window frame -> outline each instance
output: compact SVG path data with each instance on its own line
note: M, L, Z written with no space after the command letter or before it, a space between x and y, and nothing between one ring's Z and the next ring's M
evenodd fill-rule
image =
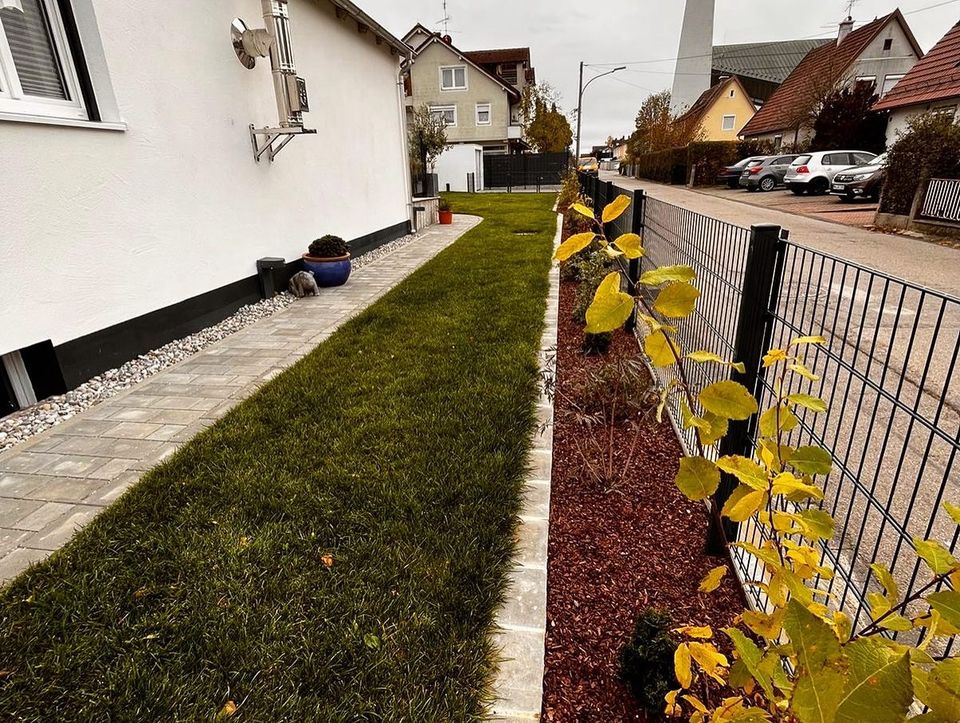
M721 131L727 132L736 130L736 114L723 114L721 122ZM728 128L726 124L728 119L732 122Z
M905 73L886 74L883 79L883 82L880 87L880 97L882 97L889 93L905 76ZM893 84L887 89L885 90L887 83L890 79L894 79Z
M457 65L449 65L439 66L439 79L441 92L458 92L467 91L469 87L467 68L466 64L461 64ZM456 80L456 70L463 70L463 86L453 85L449 87L444 87L444 71L450 70L452 82L455 84Z
M441 105L429 106L429 109L432 116L435 113L445 113L448 111L453 111L453 123L446 123L445 128L454 128L458 127L458 110L457 105L453 104L451 105Z
M22 116L80 121L89 121L93 116L88 105L81 74L83 67L78 61L77 52L70 38L62 6L58 0L36 0L45 14L64 86L71 100L65 100L26 95L23 91L18 77L14 60L5 32L0 32L0 78L3 84L0 94L0 113ZM2 15L0 15L0 27L2 27ZM11 9L2 12L17 12Z
M475 118L477 126L488 126L492 125L492 103L476 103L475 110ZM480 121L480 114L483 109L485 109L487 114L487 122Z

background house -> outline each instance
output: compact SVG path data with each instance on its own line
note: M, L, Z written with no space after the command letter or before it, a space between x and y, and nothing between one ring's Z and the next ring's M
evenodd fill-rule
M289 11L289 31L300 76L306 80L311 110L302 121L318 133L296 137L274 161L255 162L249 126L277 127L279 108L269 60L261 57L252 71L242 65L231 43L231 22L239 15L253 27L262 26L263 4L257 0L170 0L160 3L132 3L121 0L22 0L25 11L0 9L0 145L4 149L0 183L0 262L6 277L0 288L0 394L9 402L13 372L20 393L41 397L70 388L141 353L217 321L259 297L255 261L265 255L297 260L310 240L329 232L354 240L355 254L409 232L409 179L402 94L398 86L400 62L409 49L348 0L279 0Z
M901 12L897 10L854 31L854 21L849 18L841 24L837 41L812 49L740 133L745 138L772 141L776 144L802 142L812 137L812 119L821 101L833 90L850 86L859 81L875 83L879 94L884 95L909 71L923 54Z
M519 115L521 89L533 76L529 64L529 49L518 49L514 51L478 51L467 53L455 48L449 36L442 37L418 24L403 38L415 52L409 71L407 105L409 109L426 105L446 121L448 141L452 144L468 144L480 146L484 154L499 154L516 152L528 148L522 139ZM499 56L501 52L512 58L527 58L509 63ZM520 86L515 85L506 78L514 79L514 73ZM475 61L472 56L482 61L487 67ZM494 73L499 68L504 75Z
M711 88L725 77L736 76L757 108L767 101L810 51L834 40L832 39L804 39L716 46L712 48Z
M960 21L890 90L874 106L874 110L889 111L887 138L888 145L896 141L898 133L905 129L910 118L925 112L939 112L960 120Z
M698 129L700 140L711 141L736 141L740 131L756 112L753 102L745 88L737 77L729 77L723 79L702 94L688 111L676 119L675 123Z

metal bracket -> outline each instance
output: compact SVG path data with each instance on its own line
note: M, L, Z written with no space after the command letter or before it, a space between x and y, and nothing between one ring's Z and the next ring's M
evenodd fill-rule
M255 159L258 164L265 153L271 163L279 153L295 136L300 135L317 134L316 129L309 129L297 126L278 128L255 128L253 124L249 124L249 130ZM263 142L259 141L258 136L264 136Z

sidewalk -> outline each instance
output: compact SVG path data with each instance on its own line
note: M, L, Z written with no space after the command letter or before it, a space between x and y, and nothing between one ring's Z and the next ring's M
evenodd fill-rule
M339 327L481 221L476 217L457 215L452 226L431 226L417 239L356 272L345 287L321 290L320 297L305 299L214 344L194 356L85 411L66 422L0 454L0 584L65 544L75 531L95 517L149 470L264 384L311 351Z

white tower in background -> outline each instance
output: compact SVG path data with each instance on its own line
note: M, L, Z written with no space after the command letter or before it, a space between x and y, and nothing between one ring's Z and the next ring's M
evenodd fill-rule
M681 112L690 107L711 84L713 36L716 0L686 0L684 16L672 93L672 107L675 112Z

